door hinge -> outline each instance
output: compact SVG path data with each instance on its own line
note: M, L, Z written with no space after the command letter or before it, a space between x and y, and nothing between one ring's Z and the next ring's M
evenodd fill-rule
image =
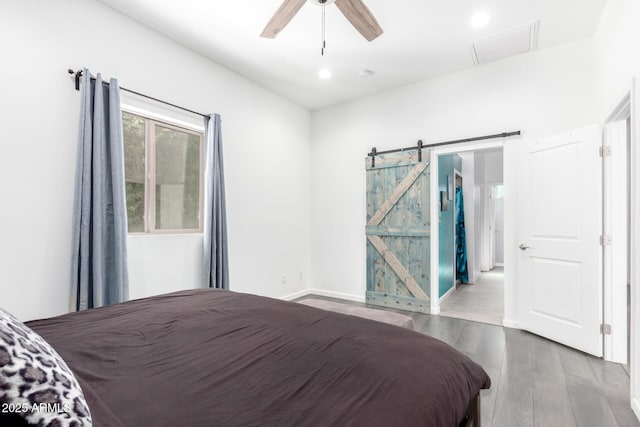
M599 153L600 157L607 157L611 156L612 152L612 150L611 146L602 146L600 147L599 148Z
M607 235L601 235L600 238L600 245L603 246L607 246L611 245L611 236Z
M612 334L611 329L611 325L609 324L601 324L600 327L600 333L603 335L610 335Z

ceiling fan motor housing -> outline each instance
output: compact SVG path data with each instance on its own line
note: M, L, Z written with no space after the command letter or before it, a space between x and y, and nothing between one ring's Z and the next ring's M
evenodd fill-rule
M336 0L307 0L311 3L320 6L325 5L329 6L328 5L335 3Z

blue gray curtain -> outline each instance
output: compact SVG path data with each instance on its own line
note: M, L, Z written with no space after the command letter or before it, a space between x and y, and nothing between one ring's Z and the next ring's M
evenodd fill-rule
M462 187L456 187L455 195L456 213L455 223L456 231L456 278L464 283L468 283L469 279L468 276L467 261L466 238L466 234L464 220L464 205Z
M112 79L108 85L103 83L99 73L94 81L89 71L84 68L81 91L81 103L72 236L72 267L71 278L72 286L71 309L82 310L120 302L128 299L127 232L126 203L125 194L123 133L118 80Z
M204 240L203 263L203 286L221 289L229 289L228 253L224 175L221 130L221 118L216 114L205 118L206 165L205 170Z

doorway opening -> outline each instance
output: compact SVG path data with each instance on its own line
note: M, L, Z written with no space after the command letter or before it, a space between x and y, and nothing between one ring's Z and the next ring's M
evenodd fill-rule
M438 211L438 230L440 315L502 326L504 315L504 213L503 147L494 147L469 151L462 151L438 156L438 186L440 193Z

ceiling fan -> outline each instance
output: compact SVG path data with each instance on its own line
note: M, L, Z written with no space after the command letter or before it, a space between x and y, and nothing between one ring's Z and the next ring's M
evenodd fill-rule
M335 3L338 8L347 19L366 40L371 41L375 39L384 32L371 12L361 0L285 0L272 17L261 34L262 38L275 38L297 13L307 1L324 6Z

